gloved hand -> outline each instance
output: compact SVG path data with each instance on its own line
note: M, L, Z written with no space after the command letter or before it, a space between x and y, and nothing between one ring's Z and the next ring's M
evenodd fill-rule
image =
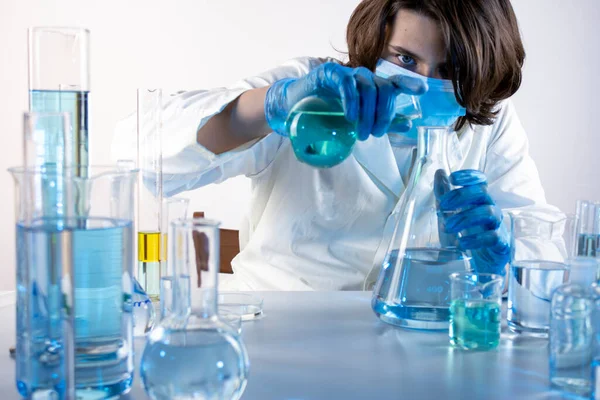
M477 170L463 170L452 173L449 178L443 170L438 170L435 176L434 191L438 206L438 217L441 221L441 226L445 233L440 232L440 240L453 241L455 243L441 243L445 245L456 244L460 250L471 252L473 268L478 272L492 273L504 275L506 266L510 258L510 236L502 221L503 217L502 212L488 193L485 174ZM461 187L451 191L450 184Z
M390 131L401 133L408 131L411 127L410 121L404 121L398 126L390 127L395 113L395 101L397 96L402 93L417 95L423 94L426 90L426 85L419 79L403 76L397 76L387 79L379 77L366 68L349 68L336 63L325 63L310 71L305 77L285 79L275 82L268 90L265 101L265 116L270 127L276 132L285 136L285 121L294 105L304 98L314 95L330 96L341 100L345 117L349 122L357 124L357 133L359 140L366 140L371 134L378 137Z

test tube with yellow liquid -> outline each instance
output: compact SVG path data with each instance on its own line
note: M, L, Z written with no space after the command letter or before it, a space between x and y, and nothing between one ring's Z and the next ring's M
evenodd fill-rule
M137 279L148 296L153 301L158 301L160 292L161 267L162 245L161 235L163 190L162 185L162 89L138 89L137 96L138 164L140 181L138 185L138 264Z

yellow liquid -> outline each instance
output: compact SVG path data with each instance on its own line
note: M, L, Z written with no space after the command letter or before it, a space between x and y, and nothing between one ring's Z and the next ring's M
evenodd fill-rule
M143 262L161 262L161 236L160 232L138 232L138 261Z

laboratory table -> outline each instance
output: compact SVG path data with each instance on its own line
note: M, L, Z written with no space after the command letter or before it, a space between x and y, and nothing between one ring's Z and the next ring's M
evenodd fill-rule
M547 340L526 338L513 335L503 329L501 346L492 352L465 352L449 347L447 333L406 330L386 325L377 319L370 308L370 294L365 292L261 292L264 299L264 318L243 323L242 337L247 348L251 364L249 378L242 400L381 399L470 399L561 399L561 393L550 388L548 382L548 369ZM0 399L18 399L14 383L14 362L9 358L8 349L14 342L14 305L4 305L0 310L3 327L0 331L0 342L5 350L0 369ZM136 371L135 384L127 399L147 399ZM136 368L144 344L141 338L136 343Z

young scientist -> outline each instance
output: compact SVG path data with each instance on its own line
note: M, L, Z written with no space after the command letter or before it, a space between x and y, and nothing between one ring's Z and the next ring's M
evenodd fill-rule
M293 60L260 75L246 79L230 87L206 91L185 92L173 98L165 107L164 190L168 196L240 175L251 178L250 210L240 230L241 253L232 261L234 274L228 289L253 290L360 290L372 266L386 221L405 188L415 156L415 127L436 121L435 110L428 110L411 125L391 127L396 96L401 93L426 94L434 88L450 85L455 92L452 101L466 109L466 115L453 119L449 142L450 182L464 187L448 192L439 198L443 211L463 210L445 221L447 231L457 232L469 227L479 227L481 234L460 239L462 250L471 250L475 269L503 273L509 258L509 238L501 222L503 209L527 206L545 207L546 200L534 162L529 156L527 138L509 98L519 89L525 55L516 18L509 0L363 0L352 15L347 28L348 61L306 57ZM325 170L298 162L287 137L281 136L284 118L297 101L324 90L342 99L346 119L357 123L359 140L350 156L339 165ZM117 153L129 146L124 123L113 142ZM438 190L449 182L443 179L435 182ZM403 134L386 134L390 129Z

